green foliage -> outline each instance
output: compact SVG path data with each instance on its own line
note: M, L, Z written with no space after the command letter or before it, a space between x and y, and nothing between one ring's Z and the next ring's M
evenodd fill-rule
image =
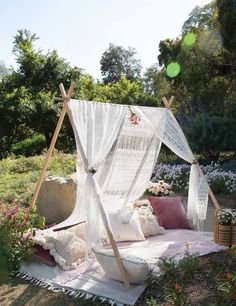
M200 258L198 254L190 254L188 248L191 247L191 242L190 244L186 243L186 247L187 249L184 257L179 261L178 266L181 272L181 277L184 279L189 280L193 278L195 273L199 267L200 263Z
M216 3L217 3L218 13L218 20L220 24L221 34L222 32L223 37L223 41L225 48L226 48L231 52L235 54L236 52L236 36L235 31L231 30L236 28L236 4L235 0L217 0Z
M27 157L41 154L42 152L46 147L45 137L41 134L37 134L35 135L34 135L30 138L25 139L20 142L19 142L12 146L11 151L13 154L18 155L23 155Z
M211 116L222 116L234 119L236 115L235 78L235 58L234 51L229 48L224 50L221 37L219 19L222 27L225 27L228 38L233 44L234 38L231 32L235 22L234 5L234 1L218 1L219 18L215 0L202 8L197 7L193 10L183 26L182 39L177 38L172 40L168 39L161 41L159 47L160 53L158 57L160 65L164 65L163 69L160 73L165 74L167 66L170 62L177 62L180 66L180 74L172 79L165 78L175 96L177 101L181 101L181 104L175 104L178 115L181 125L189 125L196 116L202 113L207 113ZM223 147L227 152L233 149L230 140L219 146L220 151ZM207 136L211 144L216 142L216 135L211 134ZM225 128L223 119L218 126L220 130L219 135ZM187 39L190 35L193 38L190 45L186 44ZM220 18L224 16L229 16L229 24L226 18L223 22ZM199 144L196 152L202 153ZM203 154L207 151L203 148ZM213 159L219 154L217 152ZM212 156L211 151L209 156ZM196 146L191 148L195 149Z
M158 262L157 263L158 268L160 269L161 275L161 282L164 282L168 284L173 283L178 283L189 280L193 277L199 266L200 262L200 260L198 254L193 254L189 253L189 244L186 243L186 250L185 254L183 258L177 261L175 258L163 258Z
M54 151L53 157L49 166L48 172L50 173L48 174L54 175L67 176L72 174L76 172L76 154L64 154L60 152L56 151Z
M180 51L181 46L180 41L178 38L175 40L167 39L159 42L159 51L160 53L158 57L159 63L162 67L163 64L165 67L172 61L175 61Z
M99 88L101 89L97 96L98 100L106 102L112 102L120 104L128 104L132 105L142 103L143 91L141 84L139 81L132 82L126 78L125 77L121 77L116 83L112 84L108 84Z
M8 268L9 272L17 272L19 268L21 260L32 254L33 250L33 241L28 238L35 234L35 227L40 229L44 228L45 222L44 218L39 216L33 209L27 209L13 203L6 205L0 202L0 238L2 245L3 254L7 260Z
M0 60L0 83L4 77L10 73L10 71L7 67L4 62Z
M236 127L236 120L225 117L211 116L206 114L202 114L197 116L190 122L186 132L187 137L190 143L191 148L198 153L202 153L205 157L205 158L217 161L219 157L220 152L228 150L236 151L236 133L235 135Z
M155 306L160 305L190 305L194 304L205 305L235 305L236 296L235 292L236 278L235 270L236 264L236 248L234 247L223 252L200 257L196 254L190 254L191 243L186 244L186 253L184 257L178 261L174 260L174 258L164 258L158 261L157 265L160 269L161 275L157 277L152 275L148 289L146 292L146 304Z
M146 301L147 305L154 306L158 306L158 304L156 298L155 299L152 295L151 297L146 299Z
M219 26L217 18L216 19L217 14L216 1L213 0L208 4L202 7L196 6L189 15L189 17L184 23L182 27L182 32L183 34L194 30L195 29L203 29L207 30L211 29L215 29Z
M135 56L137 52L134 48L130 48L126 49L120 46L117 46L113 44L110 44L107 50L103 54L100 62L101 66L101 75L102 73L104 83L115 83L123 76L130 80L136 80L140 78L140 74L141 70L140 60L136 59Z
M157 261L157 265L160 270L161 276L160 282L170 283L169 282L174 283L179 279L178 262L173 258L162 258L158 263Z
M163 293L163 300L169 304L167 305L189 305L189 299L186 294L185 289L185 285L192 279L199 268L200 262L199 256L196 254L190 254L188 251L188 245L186 245L187 249L185 254L183 258L177 261L175 258L162 258L157 262L157 266L161 274L156 280L155 277L152 281L162 287ZM155 298L149 300L151 305L158 305ZM151 302L155 302L157 304L151 304Z
M13 158L9 157L0 161L0 198L6 203L11 203L13 200L22 205L29 205L33 195L34 188L44 161L44 156L37 156L35 157L25 157ZM67 154L63 154L55 151L52 157L47 173L47 175L55 175L66 176L71 174L75 172L76 162L76 155Z
M3 82L0 86L1 91L0 92L0 154L0 158L4 156L6 153L10 153L11 146L29 136L31 132L28 126L32 112L30 106L31 95L28 90L24 87L16 88L12 89L12 91L4 92L4 87Z
M53 96L58 94L58 86L62 81L67 88L72 79L78 79L81 75L80 69L76 67L72 67L63 59L59 57L56 51L49 52L45 55L41 50L34 49L34 43L36 39L36 35L26 30L19 30L14 39L14 52L18 66L16 70L13 70L11 74L7 75L0 84L0 148L1 146L0 158L10 153L13 146L18 142L30 137L36 132L44 135L47 147L49 146L52 135L61 110L61 105L53 102ZM67 130L66 125L61 132L71 136L71 129Z
M189 305L189 300L184 291L182 286L180 284L176 283L176 284L166 286L165 291L165 298L164 298L167 303L169 303L169 305L178 306L185 306Z

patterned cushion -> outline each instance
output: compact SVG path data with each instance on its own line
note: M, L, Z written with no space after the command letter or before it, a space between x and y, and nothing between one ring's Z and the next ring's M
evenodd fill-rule
M50 250L50 254L54 257L55 261L64 269L67 270L73 268L75 268L77 264L81 262L85 255L86 251L86 245L84 241L78 237L77 237L75 233L65 230L55 232L51 230L47 230L49 231L44 232L38 237L33 240L47 250Z
M157 220L157 217L154 215L149 207L150 206L140 206L138 209L139 219L141 226L142 231L145 237L148 237L154 235L160 234L164 234L165 233L165 229L161 226L159 224Z

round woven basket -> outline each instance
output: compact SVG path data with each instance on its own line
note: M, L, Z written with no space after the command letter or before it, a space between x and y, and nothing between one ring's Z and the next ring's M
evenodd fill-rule
M232 234L231 241L232 245L236 245L236 225L232 225Z
M219 223L219 244L222 245L227 246L231 246L231 225L220 225Z

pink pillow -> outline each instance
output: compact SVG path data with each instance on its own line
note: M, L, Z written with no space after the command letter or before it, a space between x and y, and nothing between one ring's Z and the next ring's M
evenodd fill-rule
M183 199L180 197L149 197L149 201L150 201L153 208L154 212L158 219L158 223L166 229L192 229L187 218L187 215L184 208L183 203Z
M56 264L56 263L53 256L49 253L49 250L46 250L42 248L42 246L35 244L34 247L34 252L30 257L31 260L46 264L51 266L55 266Z

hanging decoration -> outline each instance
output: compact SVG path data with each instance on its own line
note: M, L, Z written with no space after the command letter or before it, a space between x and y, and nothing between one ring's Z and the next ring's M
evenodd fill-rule
M132 111L131 107L129 106L130 115L129 119L131 124L134 125L140 124L139 123L141 120L137 115L136 113Z

